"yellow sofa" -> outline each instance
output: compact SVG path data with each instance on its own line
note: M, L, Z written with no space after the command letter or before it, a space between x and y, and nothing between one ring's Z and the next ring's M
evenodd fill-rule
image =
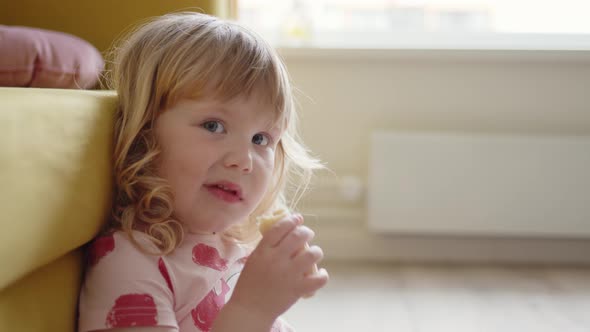
M108 213L112 188L110 155L116 94L111 91L61 90L25 88L0 88L0 331L75 331L77 298L82 276L82 246L96 234Z

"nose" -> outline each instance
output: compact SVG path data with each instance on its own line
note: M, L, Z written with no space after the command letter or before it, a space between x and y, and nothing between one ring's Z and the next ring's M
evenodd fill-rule
M252 151L247 147L243 146L239 146L232 149L226 154L224 162L225 167L238 170L246 174L252 173L253 164Z

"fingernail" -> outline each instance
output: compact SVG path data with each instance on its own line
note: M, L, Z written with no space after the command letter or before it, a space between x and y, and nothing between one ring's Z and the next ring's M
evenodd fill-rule
M297 219L299 224L302 224L304 221L304 219L302 215L298 213L296 216Z

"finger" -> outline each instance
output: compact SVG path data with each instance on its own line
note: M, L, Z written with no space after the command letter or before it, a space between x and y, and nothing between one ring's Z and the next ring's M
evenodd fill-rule
M310 275L305 277L305 281L302 285L300 290L303 297L308 297L314 294L318 290L326 285L329 280L329 275L326 270L322 268L316 274Z
M318 272L316 264L322 260L324 256L322 249L318 246L314 246L308 247L302 250L300 250L294 258L294 264L301 270L306 274L312 274Z
M277 247L282 251L287 254L291 257L295 257L298 252L303 249L307 242L309 242L316 234L309 228L303 225L299 225L292 229L284 238Z
M260 245L265 245L271 247L275 247L296 227L302 223L302 217L298 214L294 214L286 217L278 221L264 233L262 241L261 239Z

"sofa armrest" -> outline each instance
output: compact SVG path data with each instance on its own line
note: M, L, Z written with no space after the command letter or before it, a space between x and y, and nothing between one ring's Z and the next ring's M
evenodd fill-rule
M0 273L0 290L32 271L62 256L87 242L97 233L107 216L112 193L111 152L113 124L116 96L113 91L98 91L20 88L0 88L0 209L2 213L0 220Z

